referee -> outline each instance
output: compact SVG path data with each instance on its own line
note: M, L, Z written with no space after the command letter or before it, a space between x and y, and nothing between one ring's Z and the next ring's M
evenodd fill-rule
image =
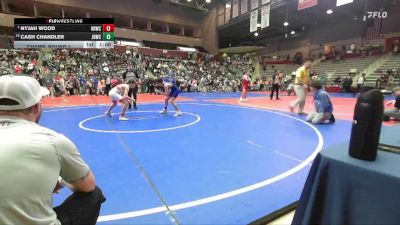
M131 80L127 83L132 82L133 86L130 85L129 92L128 91L128 96L134 99L133 104L134 110L137 110L137 103L136 105L137 99L138 87L137 83L133 80ZM132 107L132 103L130 100L128 109L131 109Z

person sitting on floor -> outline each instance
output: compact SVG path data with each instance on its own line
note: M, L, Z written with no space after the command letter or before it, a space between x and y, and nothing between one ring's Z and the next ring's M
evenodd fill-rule
M26 76L5 75L0 77L0 189L0 224L59 225L95 225L99 215L101 205L105 200L101 190L96 185L95 178L89 167L81 157L77 147L65 136L38 124L42 111L42 97L49 94L48 90L41 87L36 79ZM52 193L57 193L64 186L68 187L73 193L60 205L53 209Z
M335 122L335 118L333 114L333 106L329 96L327 92L322 89L322 86L320 82L315 80L311 82L310 86L313 92L314 92L313 97L314 95L314 104L316 112L309 114L306 120L315 124L326 123L324 122L329 120L330 124Z
M387 105L391 105L393 104L395 108L393 109L387 110L384 112L384 116L383 120L385 121L389 121L392 118L396 120L400 120L400 87L398 87L397 89L396 87L394 94L396 97L396 99L388 102Z

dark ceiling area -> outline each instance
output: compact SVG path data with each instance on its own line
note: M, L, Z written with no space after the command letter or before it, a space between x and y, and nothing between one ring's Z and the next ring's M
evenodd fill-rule
M187 9L202 11L206 13L218 2L222 1L220 0L211 0L210 2L206 2L206 0L189 0L191 1L185 0L164 0L162 1L168 2L173 6L184 7ZM153 0L154 3L157 4L161 3L161 0Z
M5 2L10 13L18 15L35 17L34 3L36 7L37 17L41 17L45 18L50 17L57 18L61 18L64 14L65 18L82 18L86 17L86 13L89 13L91 18L114 18L115 27L132 29L144 31L149 31L159 33L167 33L167 24L169 27L169 34L176 35L181 35L182 26L184 29L184 35L188 37L192 37L198 27L173 23L169 23L164 21L134 16L135 15L125 15L103 11L99 11L59 5L35 1L33 0L10 0ZM213 0L209 3L206 4L205 0L193 0L189 2L181 0L182 3L189 3L184 5L176 4L178 0L153 0L152 7L169 7L172 9L180 9L174 11L182 11L186 12L190 10L190 14L193 14L202 16L203 12L199 9L192 8L198 4L200 5L204 4L208 7L211 7L218 0ZM151 21L151 30L149 30L148 21ZM3 9L3 4L0 4L0 13Z
M280 4L271 5L270 27L263 29L258 29L259 36L255 38L254 33L250 33L250 12L245 15L231 20L228 24L224 25L219 28L219 47L224 48L232 46L265 46L269 43L282 41L288 38L294 38L306 35L307 30L326 25L329 30L329 24L339 21L345 21L362 20L366 10L379 11L382 7L385 11L393 7L398 9L400 4L400 0L355 0L352 4L336 7L336 0L319 0L318 5L310 8L298 11L297 8L298 0L277 0ZM333 9L333 14L329 15L326 13L328 9ZM290 22L288 27L282 26L285 21ZM290 34L293 29L295 31L295 35ZM286 38L284 34L288 34Z

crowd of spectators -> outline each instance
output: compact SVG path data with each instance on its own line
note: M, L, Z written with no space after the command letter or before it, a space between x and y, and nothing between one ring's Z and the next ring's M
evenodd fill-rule
M52 96L71 95L107 95L109 90L114 86L132 79L136 80L141 93L162 94L163 87L156 84L157 79L167 76L174 76L181 91L189 92L194 91L206 92L215 91L228 92L241 90L241 80L244 73L252 70L251 56L222 57L218 58L207 55L194 59L169 58L145 56L132 51L120 52L113 50L84 50L80 49L66 50L56 50L39 51L27 50L0 50L0 75L13 74L27 74L37 79L41 85L48 88ZM390 89L394 84L393 80L399 77L398 70L383 72L377 77L376 86L381 89L385 87ZM354 80L350 74L349 77L337 77L331 82L350 92ZM271 80L252 79L252 86L250 90L269 90L272 85ZM315 80L319 80L323 85L328 85L329 75L321 76L312 70L311 77ZM290 86L291 78L290 74L284 74L282 81L281 89L285 90Z
M175 77L178 85L182 91L200 91L204 92L215 91L239 91L241 78L244 73L252 69L251 57L245 56L215 58L205 55L196 59L188 59L145 56L130 50L122 53L114 50L84 50L80 49L66 50L57 50L38 51L26 50L0 50L0 75L13 74L27 74L37 79L41 85L48 88L52 96L71 95L106 95L113 86L134 79L137 83L140 91L159 95L162 91L162 87L157 87L155 80L167 76Z

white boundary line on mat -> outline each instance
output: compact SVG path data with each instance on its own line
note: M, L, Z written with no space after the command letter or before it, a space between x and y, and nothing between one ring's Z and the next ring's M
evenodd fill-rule
M283 113L257 108L247 107L231 105L217 104L188 103L181 103L179 104L192 105L208 105L221 107L242 108L273 113L279 115L287 117L298 121L306 125L312 129L316 134L318 138L318 143L315 149L309 157L302 162L296 166L276 176L254 184L231 191L208 197L196 200L173 205L168 208L174 211L202 205L221 200L239 195L248 192L261 188L281 180L294 174L306 167L311 163L317 155L322 149L324 142L322 135L316 127L298 118ZM158 207L135 211L129 212L110 215L101 216L98 218L98 222L112 221L131 218L153 214L163 212L168 210L163 206Z
M192 122L182 125L171 127L157 129L143 130L106 130L94 129L83 126L85 122L89 121L94 119L103 117L103 118L107 119L104 115L100 115L88 118L84 120L80 121L79 126L82 129L87 131L103 133L121 133L125 134L130 133L139 133L158 132L172 130L186 127L191 126L201 121L201 117L196 114L187 112L182 112L182 114L190 115L195 117L196 119ZM155 111L134 111L132 112L127 112L126 114L134 113L139 112L153 112L159 114L159 112ZM126 124L127 121L122 122Z

